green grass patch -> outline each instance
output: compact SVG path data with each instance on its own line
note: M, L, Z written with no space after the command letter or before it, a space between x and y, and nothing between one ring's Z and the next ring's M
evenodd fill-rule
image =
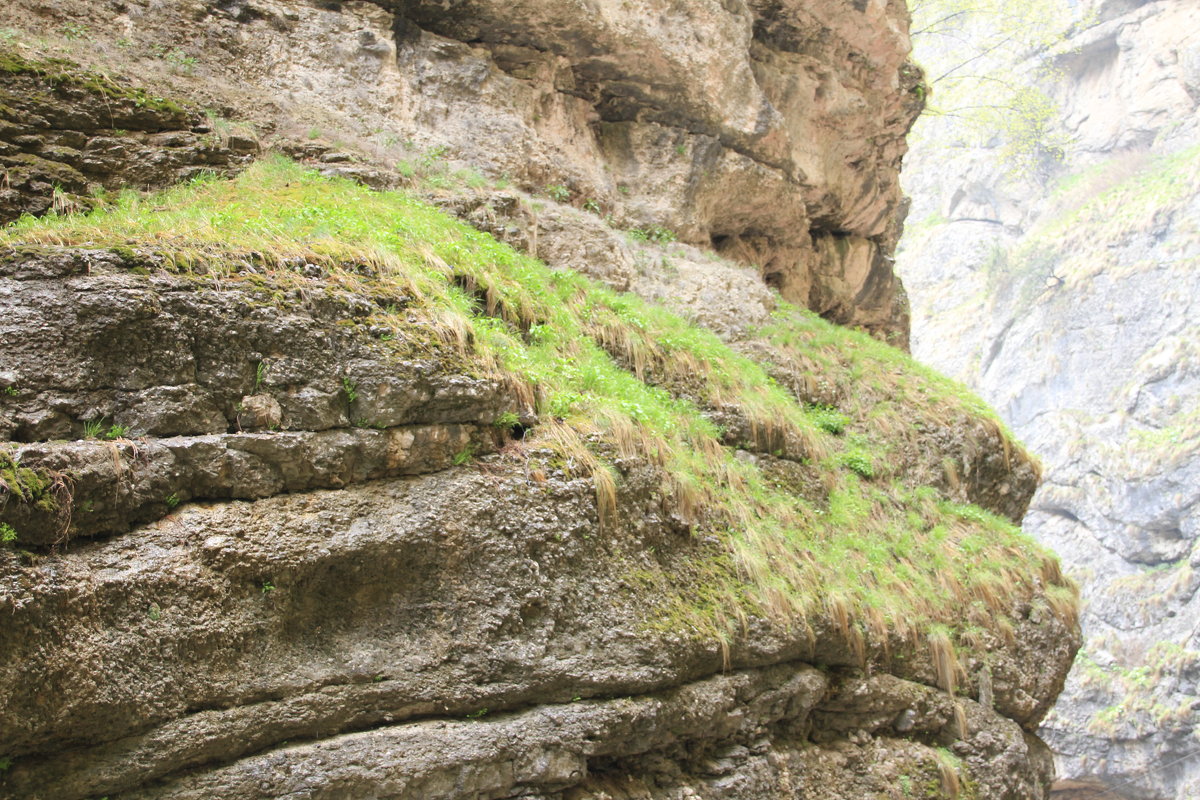
M148 198L128 192L90 215L23 219L0 234L0 245L37 244L151 250L176 271L280 283L309 280L288 269L297 260L325 265L325 282L368 295L404 296L404 309L377 313L371 322L410 327L414 316L430 321L446 347L458 350L463 368L508 380L518 404L535 409L540 419L525 442L554 451L564 470L593 479L602 524L618 512L619 475L612 465L617 456L657 465L665 510L721 545L703 549L674 572L647 570L639 580L658 589L661 624L727 640L748 615L764 615L799 624L817 615L834 619L851 641L884 641L896 630L919 641L933 625L993 624L1011 609L1013 597L1036 595L1039 580L1066 585L1053 558L1000 518L944 505L933 491L891 481L875 467L887 453L888 426L904 416L906 403L930 414L948 407L995 420L983 404L886 345L786 307L768 333L773 342L802 352L816 375L845 386L845 403L835 409L802 403L755 361L737 353L712 333L631 295L618 294L574 272L552 270L402 192L373 192L346 180L325 178L281 158L258 163L235 180L200 179ZM812 471L825 496L809 500L768 480L757 461L738 457L732 445L784 456ZM240 276L236 264L250 252L270 275ZM880 429L857 437L837 435L854 425ZM888 395L888 416L872 416ZM869 402L859 388L877 384ZM743 432L733 436L727 426L732 419Z

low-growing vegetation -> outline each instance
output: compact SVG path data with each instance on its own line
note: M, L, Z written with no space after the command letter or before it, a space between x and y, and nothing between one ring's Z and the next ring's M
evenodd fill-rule
M460 368L507 381L517 409L536 412L537 424L524 433L527 450L556 454L542 468L591 477L602 525L618 516L623 462L649 462L664 476L659 496L665 510L697 534L693 558L670 569L642 569L633 579L662 593L658 623L724 641L749 615L768 616L803 626L816 617L833 620L859 652L897 632L920 644L938 626L976 625L1009 634L1013 600L1047 590L1056 613L1074 614L1074 592L1052 558L1005 520L977 508L950 503L933 489L912 486L878 465L888 458L887 442L909 407L922 420L942 409L995 421L983 404L886 345L785 306L763 336L839 390L837 407L806 402L709 331L633 296L618 294L578 274L551 269L401 192L373 192L346 180L325 178L281 158L261 162L233 181L203 178L149 198L128 191L91 214L22 220L0 234L0 245L43 244L110 248L201 279L288 285L308 281L292 265L320 262L325 281L369 296L406 298L402 306L381 303L368 324L395 328L395 346L414 347L413 325L436 332L418 345L455 359ZM816 498L767 478L764 465L777 458L807 468L821 490ZM473 456L465 450L453 459L465 466ZM355 387L347 383L344 395L353 404Z
M182 113L184 108L172 100L152 94L143 89L126 86L101 73L82 70L72 61L56 58L29 58L11 49L0 49L0 72L33 75L53 85L78 88L114 101L128 101L139 107L170 113Z

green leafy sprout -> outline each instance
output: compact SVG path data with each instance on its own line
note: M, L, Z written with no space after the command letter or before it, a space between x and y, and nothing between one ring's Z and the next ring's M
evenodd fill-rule
M114 424L108 425L103 418L88 420L83 421L83 436L87 439L99 439L114 440L125 437L129 430L128 426Z

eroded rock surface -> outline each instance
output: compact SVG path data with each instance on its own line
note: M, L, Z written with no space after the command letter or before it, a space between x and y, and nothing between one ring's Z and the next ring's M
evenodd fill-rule
M996 628L963 624L957 667L946 635L904 636L819 610L800 625L754 610L722 640L669 612L672 591L708 610L704 567L729 557L718 537L701 533L665 499L663 469L640 457L614 459L614 499L602 508L595 483L559 452L510 440L541 424L528 394L473 361L401 294L349 290L306 259L266 266L261 253L172 252L181 243L135 240L120 248L21 247L0 254L0 478L6 485L0 519L14 535L0 550L0 794L17 798L538 797L550 799L976 797L1019 800L1046 795L1053 767L1033 731L1051 707L1078 643L1069 596L1053 561L1028 552L1030 570ZM896 176L905 131L920 105L916 71L905 66L907 14L898 2L500 4L205 2L17 2L12 14L32 31L83 33L95 45L72 55L144 65L155 81L226 105L317 168L380 186L409 180L395 154L419 171L457 158L519 185L430 198L498 238L687 314L757 360L801 403L833 407L860 396L855 425L881 424L895 404L912 403L911 420L888 432L888 463L857 465L874 487L926 491L926 503L968 503L1019 520L1037 483L1037 468L994 422L959 401L921 404L881 379L859 387L855 352L816 352L810 361L759 336L780 303L767 284L827 315L904 343L907 311L888 259L901 219ZM830 503L821 474L846 465L812 463L802 442L759 443L750 417L732 407L702 410L721 423L724 446L780 484ZM354 150L316 128L358 126ZM715 248L755 267L733 265L700 248ZM902 362L871 365L904 376ZM950 553L948 570L970 568Z
M921 108L920 71L908 62L907 10L899 0L668 3L657 0L591 3L296 3L261 0L250 2L122 3L117 15L80 0L49 7L32 0L17 0L20 20L33 29L56 31L67 17L94 37L128 42L109 58L135 59L142 52L167 60L155 46L169 41L174 57L199 61L162 79L187 94L202 94L260 123L265 132L360 142L358 156L381 166L454 158L537 191L556 186L555 199L603 211L625 228L656 226L754 265L787 299L906 347L908 334L907 300L890 264L904 211L897 176L909 127Z
M259 151L257 142L243 135L219 134L201 112L98 73L82 73L68 60L25 58L13 49L0 54L0 170L5 178L0 188L0 224L11 222L22 214L68 213L90 208L96 195L126 188L146 189L161 188L204 173L227 174L248 162Z
M655 467L623 462L616 517L602 523L592 482L554 466L553 454L511 447L471 465L461 455L486 456L510 435L493 425L503 412L530 413L504 383L474 379L454 349L418 339L425 321L414 315L396 337L380 338L363 296L321 287L321 276L249 281L254 271L216 278L167 272L114 253L41 248L5 254L6 335L27 347L5 361L15 393L4 393L9 460L44 477L62 476L68 491L39 517L20 498L6 497L2 520L18 529L22 548L75 540L40 554L1 550L3 737L9 762L0 789L18 798L277 796L500 797L533 792L545 797L858 797L902 787L944 797L961 774L981 796L1018 799L1044 794L1053 774L1043 746L1028 732L1049 709L1075 648L1074 632L1040 600L1013 607L1010 639L975 633L981 656L962 663L959 698L937 688L945 679L927 649L908 641L875 642L866 653L831 619L813 619L806 630L757 618L729 645L662 624L644 574L683 575L715 542L692 534L663 504ZM135 325L103 326L90 305L62 300L81 292L105 296L109 306L145 311ZM136 349L149 361L185 358L187 384L171 383L172 371L139 373L123 360ZM82 441L79 418L97 412L121 419L120 435ZM1027 503L1033 481L1017 480L1002 503ZM194 403L125 402L166 396L180 384ZM281 430L238 431L249 415ZM939 455L915 451L910 477ZM57 420L62 430L29 426L25 418ZM966 451L984 446L946 431ZM47 364L51 344L67 357Z
M1090 3L1095 17L1047 56L1061 71L1050 91L1061 104L1054 134L1070 134L1067 163L1052 166L1049 185L1015 184L989 152L971 151L958 160L914 149L914 209L929 224L900 259L915 301L915 353L978 388L1044 459L1048 477L1033 502L1025 527L1057 550L1084 586L1086 644L1062 698L1043 730L1069 783L1063 795L1192 799L1200 790L1196 677L1200 654L1197 626L1198 446L1194 397L1197 390L1196 266L1200 261L1200 161L1200 49L1192 33L1200 20L1195 4L1184 2Z

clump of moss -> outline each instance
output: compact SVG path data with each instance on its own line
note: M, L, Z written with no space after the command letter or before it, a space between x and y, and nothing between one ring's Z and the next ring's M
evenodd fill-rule
M0 452L0 500L25 504L47 513L56 513L58 509L58 502L53 492L54 481L52 477L31 468L23 467L8 454Z
M186 112L185 107L174 100L155 95L142 88L123 85L107 75L87 70L67 59L57 58L30 59L13 51L0 49L0 72L12 75L32 75L54 87L66 86L78 88L95 95L118 101L128 101L140 108L171 114L182 114Z
M402 192L372 192L347 180L327 179L284 159L270 159L231 180L204 177L146 199L129 193L91 214L22 221L0 233L0 245L26 243L148 249L165 254L164 264L179 271L234 275L249 252L275 282L302 280L290 265L320 263L325 285L368 296L404 297L403 304L374 313L372 326L392 326L399 336L419 321L447 348L459 352L464 368L508 382L518 403L536 411L541 423L526 434L526 443L554 451L565 470L593 479L602 525L618 514L619 463L635 460L652 465L663 479L658 494L666 512L708 544L670 568L648 566L637 580L656 587L661 624L726 641L752 615L800 625L817 616L832 621L861 653L867 640L885 643L896 633L921 643L934 628L973 625L1012 633L1007 617L1019 598L1037 597L1050 585L1074 596L1055 559L1008 522L981 510L950 504L933 489L909 486L878 466L889 458L888 437L900 437L905 404L932 419L944 409L992 420L984 405L885 345L786 307L767 334L817 378L837 384L842 397L837 411L803 401L769 374L763 365L733 350L712 333L634 296L618 294L574 272L553 270ZM796 493L735 445L812 470L821 497ZM731 441L725 425L734 421L746 432ZM1069 617L1074 606L1053 609ZM859 388L878 384L869 396Z

